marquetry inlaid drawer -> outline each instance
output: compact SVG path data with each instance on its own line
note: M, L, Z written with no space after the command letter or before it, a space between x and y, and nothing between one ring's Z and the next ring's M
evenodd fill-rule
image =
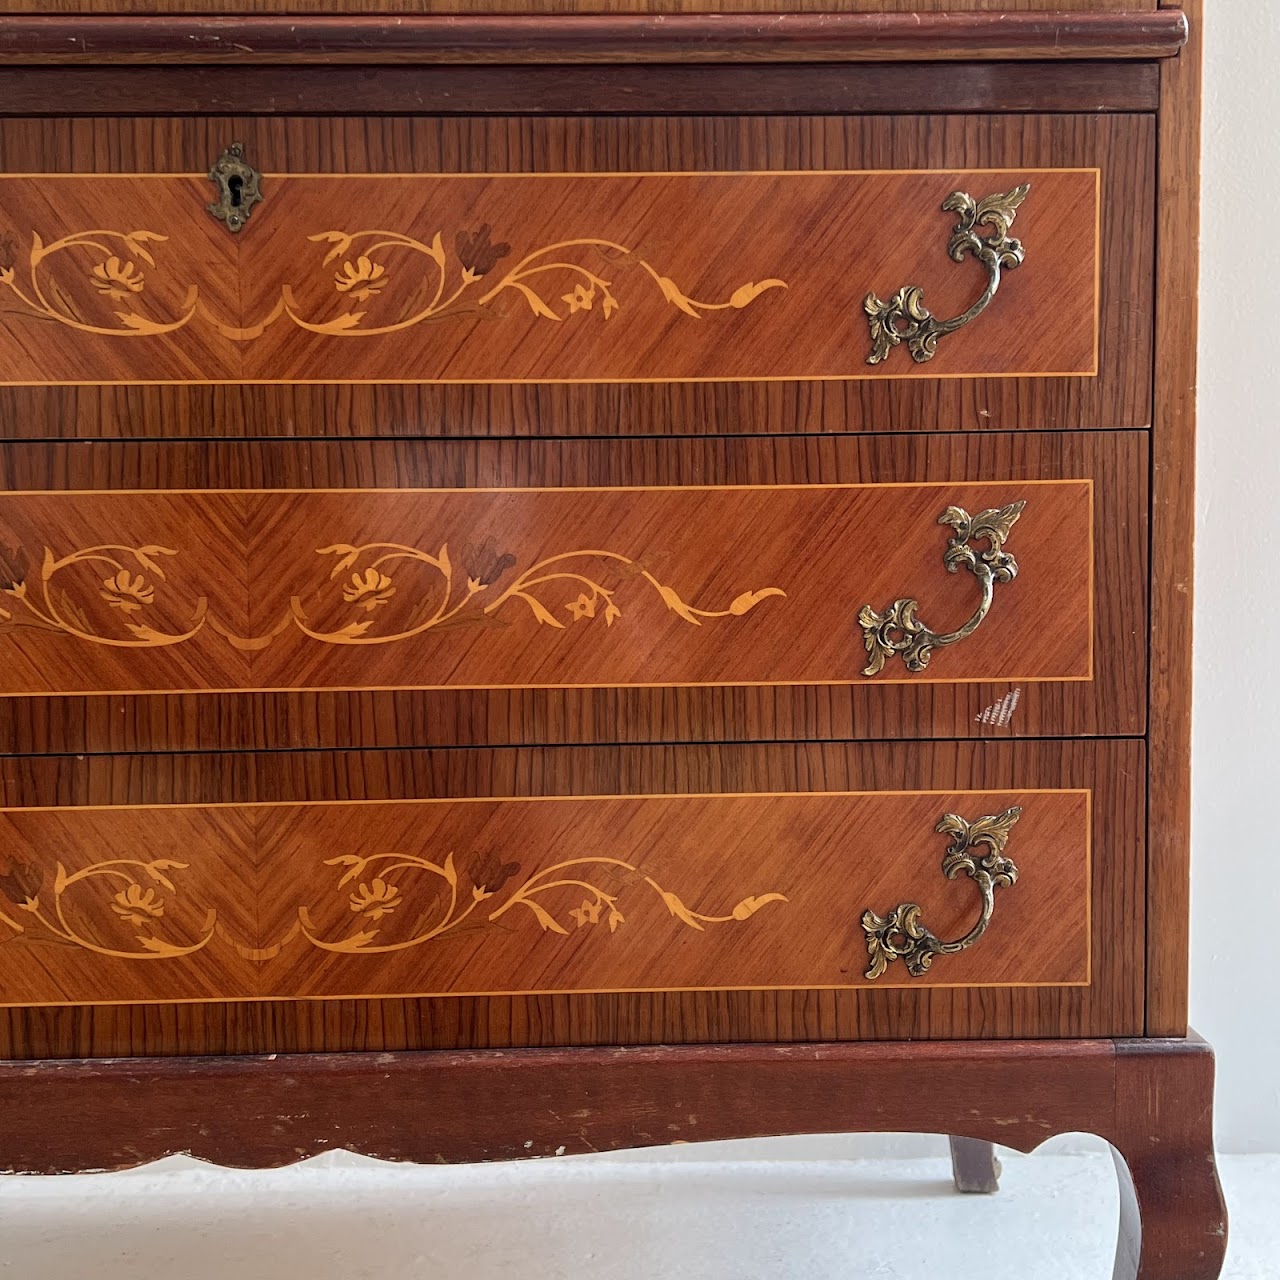
M41 748L108 750L121 730L117 707L179 694L147 747L189 745L190 724L208 746L438 745L477 740L557 741L759 737L909 737L996 732L1132 732L1143 727L1141 627L1145 600L1143 432L846 439L817 446L756 441L293 446L156 446L120 457L115 447L9 446L0 534L9 561L0 602L0 692L11 699L15 750L31 749L49 696L88 697L90 719L62 718L64 737ZM218 708L197 723L192 707L204 701Z
M137 760L37 761L2 765L0 933L5 943L0 1000L11 1005L421 997L576 997L582 1009L610 993L686 993L707 1006L729 991L751 991L761 1011L822 990L851 1010L888 1012L891 998L919 1000L939 988L984 988L954 996L958 1007L1020 1007L1023 1029L1050 1031L1026 1002L1037 989L1074 1008L1094 1032L1130 1031L1142 935L1134 905L1140 884L1139 743L968 748L897 747L616 749L350 755L307 760L286 754ZM753 1038L754 1019L734 1024L729 1038ZM902 1029L903 1004L882 1030Z
M496 435L774 433L795 431L1143 427L1149 422L1153 124L1146 115L1085 117L602 118L585 120L427 118L219 121L84 121L61 147L65 121L0 122L0 299L0 423L8 435ZM105 391L66 397L54 389L87 384L145 384L146 392L123 400ZM106 172L85 160L110 155Z

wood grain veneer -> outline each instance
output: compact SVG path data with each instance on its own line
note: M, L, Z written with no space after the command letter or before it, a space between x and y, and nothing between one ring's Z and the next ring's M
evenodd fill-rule
M1161 82L1166 107L1161 116L1158 329L1156 364L1160 389L1153 442L1152 475L1152 620L1150 661L1151 757L1150 787L1154 811L1162 815L1150 823L1148 891L1152 922L1148 951L1148 1035L1180 1035L1186 1033L1189 976L1191 819L1191 744L1196 425L1196 388L1199 270L1199 194L1202 3L1192 0L1183 9L1194 23L1194 41Z
M928 1037L978 1038L1130 1033L1142 1021L1143 744L1114 740L1095 743L795 745L349 753L297 753L11 759L0 761L2 803L15 806L280 801L468 796L647 794L740 791L904 791L945 788L1007 794L1043 788L1092 791L1091 979L1087 986L825 991L454 997L448 999L345 1001L11 1009L0 1016L0 1054L19 1057L603 1043ZM859 859L878 868L905 849L924 852L912 889L936 877L947 903L958 890L936 872L938 836L926 831L921 844L896 827L869 830L855 841ZM992 930L1016 918L1021 884L1001 893ZM1079 870L1078 843L1062 873L1066 885ZM900 899L883 879L881 912ZM861 944L854 910L847 927L860 960Z
M0 542L10 551L0 598L0 694L313 689L502 688L857 684L871 678L858 615L909 595L924 597L923 618L938 633L952 632L976 613L982 592L972 573L945 573L944 554L952 541L980 555L991 547L979 523L971 540L939 520L957 507L974 518L1015 519L1007 545L1020 569L972 640L940 648L921 672L892 654L874 679L915 682L1088 680L1093 672L1093 498L1091 481L1025 481L1011 484L597 488L159 490L0 494Z
M543 994L573 992L1088 985L1090 792L1056 791L713 794L311 804L0 809L0 933L7 942L0 1003L19 1005L410 995ZM898 960L872 979L859 917L912 900L937 937L963 939L980 917L980 897L968 879L945 880L941 856L964 836L936 832L948 814L978 825L1017 809L1006 848L1019 873L981 942L914 978Z
M1186 21L1173 12L919 13L769 13L766 18L706 13L562 14L554 17L516 13L323 15L300 25L293 16L230 15L79 18L73 43L68 44L62 20L51 16L11 17L0 30L0 57L23 62L209 61L334 62L576 62L816 60L878 61L972 57L1014 59L1101 57L1140 59L1174 56L1186 39Z
M894 376L864 382L525 387L481 386L38 388L0 388L0 436L425 435L660 435L976 429L1088 429L1149 424L1154 127L1149 116L639 118L542 119L406 118L8 119L0 122L0 164L8 173L204 171L234 137L263 168L287 172L535 172L758 170L804 166L845 169L1100 168L1103 259L1097 377L945 379L915 369L905 351L894 352ZM926 230L909 235L911 268L857 286L892 292L926 269L962 306L976 298L983 274L948 261L944 252L953 219L939 212L933 191L917 214ZM1005 288L1017 305L1018 272L1013 272L986 316L942 344L934 363L948 361L946 343L973 341L986 351L1017 344L1020 330L1000 320ZM733 317L750 324L790 291L773 290ZM270 194L243 236L275 235ZM235 239L202 213L202 245ZM865 329L856 330L849 366L864 369ZM720 312L700 322L667 307L689 326L720 324Z
M658 382L1096 374L1101 174L1097 170L453 175L280 175L259 155L268 196L235 238L206 215L211 187L206 175L0 177L0 236L22 269L0 279L6 306L0 331L0 379L8 383L141 382ZM945 248L959 217L942 206L958 190L979 201L1029 184L1015 227L1028 259L1005 280L988 316L943 339L928 364L917 363L904 346L876 365L863 301L871 291L891 299L905 280L918 284L936 316L962 316L988 286L988 270L973 260L958 270ZM68 332L47 342L51 320Z
M200 605L216 622L179 646L123 649L24 625L3 639L24 688L110 689L325 683L394 684L392 692L8 699L0 710L0 742L13 751L459 744L806 737L874 737L1143 731L1144 664L1133 640L1145 621L1145 434L1096 432L810 440L271 443L8 445L0 453L0 485L9 490L49 489L51 497L1 499L14 567L25 549L33 593L49 536L61 555L105 541L167 547L165 584L148 580L164 631L183 633ZM463 521L438 536L404 488L860 484L922 486L865 489L847 517L823 507L799 542L795 528L756 548L748 531L769 525L770 498L761 490L755 522L727 515L723 533L699 533L696 513L669 531L647 503L688 504L688 498L635 495L615 534L653 554L658 581L701 608L725 609L743 594L779 586L798 595L758 597L746 612L694 626L664 605L653 583L608 573L623 617L572 619L577 597L560 582L538 588L567 629L538 624L519 599L506 629L454 627L371 649L308 640L293 622L292 593L323 602L323 626L376 618L326 579L337 555L316 556L317 547L406 539L433 556L448 541L460 575L487 578L514 552L493 587L600 526L613 499L596 493L591 526L574 525L583 494L521 499L564 509L514 542L491 524ZM1024 566L1016 581L998 586L990 617L971 639L938 651L925 673L907 673L899 662L867 680L856 607L915 596L926 624L954 626L971 616L979 594L972 574L943 571L947 532L936 521L954 498L978 505L1029 502L1007 545ZM809 678L832 645L844 655L840 686L417 691L416 682L516 684L707 679ZM105 589L95 562L69 567L70 592L93 632L129 640L143 604ZM252 492L231 500L158 491L293 489L377 488L358 509L321 495L265 504ZM422 598L436 572L421 564L380 607L405 623L404 602ZM57 492L143 489L158 492L136 498L57 497ZM364 518L385 504L396 507L395 538ZM466 500L479 513L519 509L498 495ZM1093 680L1088 675L1089 568L1101 603L1092 612ZM1089 486L1017 481L1091 480L1094 531L1089 565ZM257 652L229 643L224 633L269 639ZM454 669L455 655L469 651L489 666ZM787 609L800 604L805 618L786 631ZM192 521L195 501L224 505ZM318 524L304 513L318 500L328 513ZM14 624L29 613L10 595ZM751 490L722 501L752 506ZM813 501L801 488L786 506Z

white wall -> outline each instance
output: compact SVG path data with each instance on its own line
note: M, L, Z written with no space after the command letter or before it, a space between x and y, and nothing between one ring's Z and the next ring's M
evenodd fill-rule
M1280 301L1280 10L1274 0L1208 0L1203 196L1196 640L1192 1021L1214 1043L1219 1059L1218 1142L1227 1151L1280 1151L1280 856L1280 820L1280 537L1280 332L1273 318Z

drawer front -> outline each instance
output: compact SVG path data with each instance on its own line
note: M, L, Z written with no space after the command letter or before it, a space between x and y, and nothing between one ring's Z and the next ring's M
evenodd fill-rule
M898 747L879 760L864 748L510 752L326 758L242 757L56 762L5 764L0 922L8 943L0 999L13 1006L391 998L433 1008L428 997L463 997L509 1010L529 999L555 997L587 1010L622 994L685 997L706 1008L732 991L750 992L760 1009L794 1007L801 993L884 1014L951 988L958 1006L1012 1001L1026 1011L1032 989L1044 989L1047 1001L1025 1027L1037 1035L1061 1032L1049 1010L1058 1000L1089 1008L1092 1031L1125 1031L1141 931L1098 947L1141 883L1134 800L1138 744L1100 744L1096 751L1060 744L950 760L950 789L910 785L947 767L925 747ZM857 784L897 765L907 782L859 789ZM694 790L697 775L738 778L738 788ZM728 1038L754 1038L759 1020L736 1022ZM537 1035L538 1043L575 1037L562 1028ZM254 796L204 805L202 796ZM173 798L133 803L136 792ZM997 775L1023 785L987 785Z
M0 922L11 942L0 997L14 1004L135 1000L293 998L749 988L832 988L898 984L1074 986L1089 982L1089 794L1082 791L483 799L311 805L5 810L0 817L7 860ZM967 894L943 878L944 869L973 882ZM1002 908L1016 923L994 922L996 891ZM984 946L975 936L991 920Z
M573 382L778 380L981 375L1097 375L1099 169L917 171L802 171L697 173L267 176L238 236L207 216L209 181L202 175L17 175L0 178L4 230L12 243L26 226L37 230L14 250L30 268L0 277L8 305L0 331L0 367L7 383L253 381ZM62 329L56 341L32 342L52 322ZM991 305L990 318L963 322L966 311ZM948 257L971 262L968 272L947 268Z
M373 688L404 684L469 689L728 684L846 684L858 679L1087 680L1091 674L1092 492L1088 479L977 485L371 490L29 492L0 495L0 531L19 550L3 607L10 659L0 677L3 694ZM932 629L909 600L886 601L914 576L933 587ZM1018 610L1000 625L995 600L1019 576ZM945 590L947 569L967 575L970 600Z
M970 708L964 732L1008 731L1020 702L1046 686L1040 731L1075 732L1080 721L1052 710L1059 698L1093 709L1102 732L1140 728L1142 653L1125 638L1143 615L1141 434L1082 435L1075 458L1031 453L1030 441L1060 450L1060 436L983 437L981 447L917 452L911 441L877 440L870 453L840 441L817 453L745 440L712 444L433 445L383 453L368 474L397 488L327 486L324 473L350 476L369 455L281 446L276 455L162 447L124 464L154 487L134 488L110 446L57 456L65 488L28 490L22 477L49 472L48 449L11 449L10 491L0 496L0 537L8 562L0 609L0 688L7 696L118 695L280 698L300 726L318 697L387 697L437 712L421 746L448 740L442 707L519 708L527 695L564 708L584 708L597 691L629 702L633 714L598 724L592 736L719 736L715 710L752 689L786 714L805 715L814 695L880 711L852 727L854 737L942 733L933 688ZM401 716L336 724L337 741L289 735L261 745L344 745L415 745ZM506 717L508 735L553 742L583 732L579 724L551 725L528 713ZM254 746L260 716L239 730L234 712L217 718L217 748ZM661 709L670 689L701 710L675 734ZM847 728L812 717L794 736L841 736ZM726 736L775 736L770 725L743 721ZM285 484L244 489L239 479L264 479L277 462ZM209 488L172 485L194 466ZM67 733L85 726L60 703ZM496 715L471 725L492 740ZM982 716L1004 698L1009 714Z
M1147 117L1055 118L1042 137L1037 117L965 118L469 120L447 118L226 122L227 138L244 137L238 158L209 153L220 122L139 122L127 141L106 121L73 125L87 144L117 156L120 173L89 172L53 144L64 121L0 123L0 237L5 247L0 355L7 434L531 435L1145 426L1149 415L1152 137ZM127 405L94 383L146 386ZM222 212L237 231L207 211L225 187Z

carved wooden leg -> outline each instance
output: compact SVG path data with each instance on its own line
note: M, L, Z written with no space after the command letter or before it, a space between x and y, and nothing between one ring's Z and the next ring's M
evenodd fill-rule
M1183 1042L1117 1042L1116 1129L1110 1134L1121 1190L1120 1233L1113 1280L1218 1280L1226 1249L1226 1211L1216 1171L1212 1136L1213 1056L1204 1042L1193 1039Z
M970 1194L992 1194L998 1191L1001 1166L995 1154L994 1144L979 1140L950 1136L950 1146L954 1183L959 1192Z

